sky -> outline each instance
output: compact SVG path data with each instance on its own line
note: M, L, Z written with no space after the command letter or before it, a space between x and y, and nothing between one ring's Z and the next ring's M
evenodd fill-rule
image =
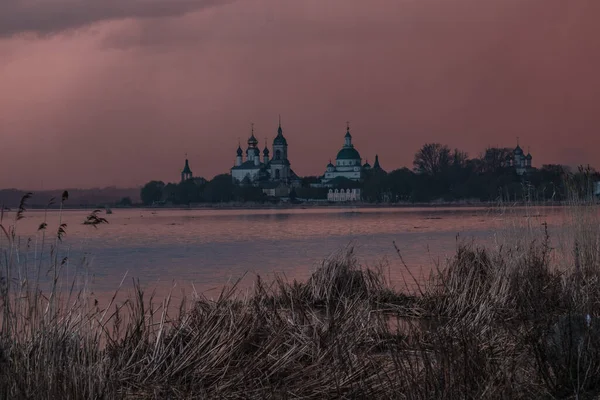
M440 142L477 156L488 146L515 146L518 136L522 147L531 149L534 167L549 163L600 165L600 31L600 1L596 0L171 0L0 0L0 188L46 189L107 186L134 187L151 180L177 181L187 153L194 175L208 178L230 171L239 139L244 146L253 123L262 147L276 135L279 114L288 145L292 169L301 176L321 174L342 145L348 120L357 150L372 163L376 153L386 170L412 165L414 154L424 142Z

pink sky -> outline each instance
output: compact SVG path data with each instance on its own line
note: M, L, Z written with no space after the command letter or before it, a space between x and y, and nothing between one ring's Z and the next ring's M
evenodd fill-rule
M195 175L208 177L228 171L234 161L238 137L245 143L252 121L262 146L265 138L274 138L280 113L293 169L300 175L320 174L344 141L345 121L350 120L355 144L363 157L372 160L377 152L385 169L411 166L413 155L422 143L435 140L477 155L489 145L513 146L518 135L524 148L530 145L535 165L551 163L600 165L600 113L597 109L600 104L600 2L596 0L236 0L225 2L214 0L9 0L0 2L0 187L41 188L115 186L138 186L152 179L177 181L186 151Z

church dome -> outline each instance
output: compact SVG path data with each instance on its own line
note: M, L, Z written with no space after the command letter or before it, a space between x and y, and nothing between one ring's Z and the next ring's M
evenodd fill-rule
M521 155L523 154L523 150L521 149L519 145L518 144L514 151L514 154Z
M527 154L526 159L531 160L532 158L531 154Z
M359 153L355 148L351 147L343 147L338 153L336 159L339 160L360 160L361 158Z
M283 135L281 126L279 126L278 129L278 133L273 142L273 145L287 145L287 141Z
M241 156L243 155L243 151L239 145L237 151L237 156Z
M269 155L269 151L267 147L265 147L263 151L264 156L265 155Z
M250 145L252 147L256 146L258 144L258 140L255 137L253 133L252 133L251 137L248 140L248 145Z

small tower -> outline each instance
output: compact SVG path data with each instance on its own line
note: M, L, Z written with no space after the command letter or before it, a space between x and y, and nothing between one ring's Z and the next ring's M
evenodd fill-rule
M349 122L347 122L347 131L345 137L345 143L344 147L353 147L352 142L352 137L349 131Z
M279 123L278 127L277 134L273 142L274 160L287 160L287 141L283 135L281 124L281 119L279 116Z
M519 138L517 138L517 147L514 149L513 154L513 165L517 168L522 168L524 165L524 154L519 144Z
M374 170L382 170L382 169L380 165L378 156L376 153L375 160L373 167Z
M254 164L255 166L259 166L260 164L260 150L257 148L256 148L254 153L255 153L253 160L254 160Z
M186 155L185 165L184 168L181 173L181 182L187 181L187 180L191 179L193 175L191 169L190 169L188 160Z
M246 151L247 161L254 161L254 158L259 155L259 151L257 146L259 141L255 138L254 133L254 124L251 124L251 137L247 140L248 147Z
M286 138L283 135L281 124L281 119L279 116L279 123L277 131L277 136L274 138L272 147L273 149L273 158L269 161L271 180L282 181L287 181L290 177L291 174L290 163L288 159L288 146Z
M238 142L238 146L236 159L235 166L241 166L243 162L243 151L239 143Z
M524 175L527 171L527 159L522 149L519 144L519 140L517 137L517 146L513 152L513 167L515 168L515 172L519 175Z
M335 167L332 163L331 159L330 158L329 164L327 166L327 172L333 172L335 171Z
M531 168L532 166L532 155L531 155L529 147L528 148L528 154L527 154L525 159L526 161L526 166L527 168Z
M263 156L264 164L268 164L269 162L269 151L267 145L267 141L265 138L265 147L263 151Z
M364 169L362 170L368 171L372 169L371 165L369 163L367 158L365 161L365 165L364 163L362 167Z

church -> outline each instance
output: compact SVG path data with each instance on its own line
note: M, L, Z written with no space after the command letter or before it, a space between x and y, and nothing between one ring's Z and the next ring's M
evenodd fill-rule
M517 146L510 155L507 155L505 162L506 167L513 167L518 175L524 175L532 169L532 160L533 158L529 150L527 155L525 155L519 144L517 139Z
M322 178L321 183L325 186L331 186L340 181L350 180L358 182L363 180L365 173L370 170L382 170L380 165L378 155L372 168L367 161L363 166L360 154L354 146L352 142L352 136L350 133L349 125L347 125L346 133L344 139L344 144L337 154L336 158L335 165L330 161Z
M262 153L262 159L257 139L254 134L254 127L252 126L251 135L247 142L247 147L244 159L244 152L239 144L234 166L230 169L234 184L251 184L255 186L272 186L275 184L296 186L300 181L300 179L291 168L291 164L288 158L288 144L286 139L283 135L280 119L276 137L275 137L272 144L273 158L270 157L270 152L266 145Z
M206 183L205 179L201 177L194 177L187 158L187 153L186 156L184 169L181 172L181 178L180 182L182 183L188 181L192 181L197 184L201 184Z

